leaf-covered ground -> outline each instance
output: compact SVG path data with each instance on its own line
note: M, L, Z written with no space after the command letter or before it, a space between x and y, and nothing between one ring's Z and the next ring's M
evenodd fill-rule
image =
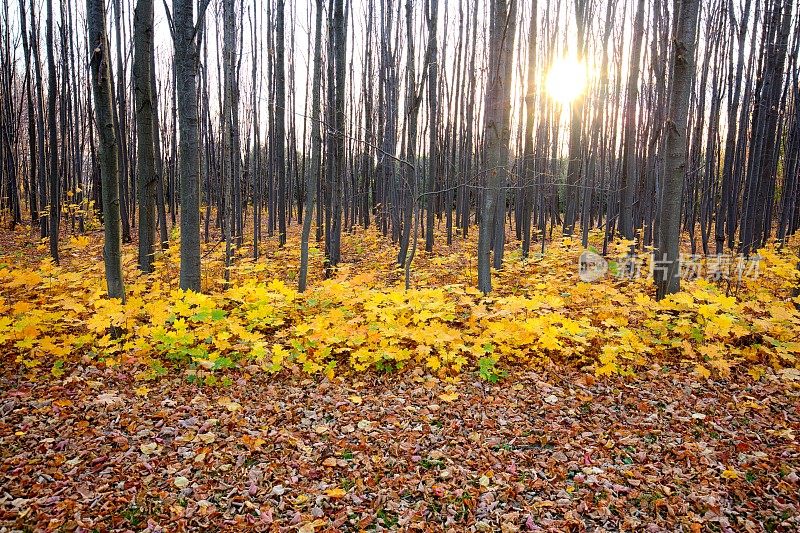
M0 353L31 376L59 376L78 363L135 369L139 380L152 380L167 375L172 364L196 370L192 378L212 386L226 382L226 371L256 363L267 373L300 371L314 377L353 373L406 371L420 365L432 374L451 375L478 368L539 367L552 362L590 370L599 375L628 375L653 362L670 361L693 369L699 376L728 378L733 368L746 369L756 381L770 368L800 378L800 298L790 296L800 281L795 244L761 250L754 270L741 268L729 258L718 281L702 276L683 282L683 291L657 303L647 265L631 280L610 274L590 284L579 280L578 259L583 249L577 239L555 237L544 252L523 259L517 246L510 242L503 269L494 273L495 289L488 298L475 289L475 238L440 247L431 255L420 252L412 271L411 290L404 290L402 269L396 269L396 246L372 229L343 236L343 263L332 278L323 280L320 250L312 249L312 278L306 293L296 291L299 241L296 231L282 250L270 241L255 262L248 247L242 247L230 272L231 285L224 285L222 248L214 240L204 246L203 293L183 292L178 287L179 258L176 244L156 257L156 272L146 276L136 270L135 244L125 246L124 261L127 301L106 298L100 233L73 237L63 243L60 266L49 261L45 244L35 242L23 227L14 234L0 236ZM627 252L628 242L611 245L611 258ZM707 270L720 265L698 264Z
M0 526L13 530L147 530L360 531L400 529L486 531L797 531L800 527L800 447L800 386L768 374L756 383L741 375L727 381L699 380L697 376L654 366L632 378L596 378L574 370L516 371L495 386L468 374L446 381L415 371L402 379L370 377L351 383L269 377L256 368L238 374L230 390L188 385L183 377L164 378L148 389L138 387L129 373L91 367L80 368L56 381L31 382L5 370L0 381L4 393L0 408Z
M297 293L298 238L294 232L284 250L266 242L256 263L248 246L241 248L227 288L222 281L222 250L214 241L204 245L203 295L177 289L177 245L156 256L156 273L146 277L136 272L135 243L124 246L124 266L128 297L125 303L105 298L100 232L63 239L60 265L53 265L29 228L23 228L0 236L0 530L159 531L201 530L330 531L408 530L489 531L800 531L800 312L791 293L798 283L796 245L762 250L758 274L686 281L683 292L656 303L648 273L631 280L609 275L590 284L578 280L579 241L556 237L542 254L523 259L513 241L488 299L475 290L474 236L416 258L409 292L395 263L396 247L373 230L343 236L343 264L332 279L322 280L321 252L313 248L309 292ZM618 242L610 253L627 251L630 243Z

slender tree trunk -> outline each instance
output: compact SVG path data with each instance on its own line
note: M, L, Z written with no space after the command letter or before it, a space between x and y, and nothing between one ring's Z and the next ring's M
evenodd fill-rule
M736 173L734 166L737 148L737 130L745 126L738 123L738 111L740 103L745 55L745 38L747 34L749 15L751 0L746 0L737 30L736 25L733 0L730 0L728 8L730 14L731 36L731 49L734 43L738 43L737 59L735 73L732 64L732 57L729 69L729 102L727 114L727 128L724 152L724 158L720 200L720 205L717 213L715 233L716 247L716 253L721 255L726 239L726 232L735 233L735 209L734 202L738 195L736 191L734 182Z
M346 29L347 23L343 0L331 0L332 12L330 34L331 38L329 60L333 62L332 77L327 81L332 88L332 108L333 130L327 133L332 136L330 147L333 153L327 156L331 158L330 199L329 228L326 235L326 275L331 276L333 268L340 262L342 211L342 187L346 173L345 142L345 97L347 33Z
M625 127L624 131L621 181L620 230L624 238L630 240L634 239L633 206L637 183L637 159L636 155L637 121L637 102L639 97L638 84L639 65L641 56L645 4L644 0L638 0L632 36L631 57L629 64L624 116Z
M156 216L155 212L156 186L157 179L154 148L153 101L151 77L151 59L153 52L153 0L137 0L134 16L134 60L133 71L136 111L137 156L136 165L138 188L139 215L138 222L138 262L140 270L146 273L152 272L155 247Z
M497 206L501 188L509 172L509 153L512 67L516 18L516 0L492 0L490 18L489 59L484 130L486 186L484 194L479 230L478 249L478 289L487 294L492 290L490 262L492 233L497 223L504 223L496 220Z
M115 23L116 56L117 70L116 96L117 100L116 113L116 135L119 154L119 162L121 174L120 188L121 204L122 230L123 242L128 243L132 241L131 234L129 212L131 206L128 183L129 169L129 153L127 141L128 125L126 93L127 89L125 67L123 60L123 49L122 26L124 22L121 0L113 0ZM114 87L114 80L112 79L112 90Z
M286 157L286 132L285 127L286 105L285 57L284 5L286 0L277 0L276 21L275 87L276 97L275 105L274 142L275 158L278 187L277 195L279 246L284 246L286 242L287 222L287 213L286 198L287 194Z
M524 187L521 193L522 201L522 222L521 226L522 240L522 257L528 257L531 242L532 208L533 204L532 185L535 181L536 158L534 152L534 141L536 114L535 102L536 96L536 87L535 80L537 75L536 66L536 61L538 33L537 19L538 1L533 0L531 6L531 18L529 31L527 72L525 101L526 121L524 141L523 163Z
M153 137L156 180L156 203L159 231L159 235L162 249L167 249L169 246L169 240L166 217L165 199L165 189L164 185L166 178L165 168L162 153L162 149L158 95L156 80L155 55L151 49L150 60L150 72L151 96L153 120Z
M674 10L676 19L673 44L671 93L666 148L666 172L662 194L659 230L659 245L656 257L655 279L658 300L678 291L680 287L680 271L679 256L681 209L686 168L686 136L691 88L694 75L694 57L699 5L699 0L674 0Z
M426 210L425 249L429 253L433 252L434 238L434 195L438 156L438 100L437 87L439 82L438 75L438 53L437 38L438 16L438 0L427 0L428 49L426 54L428 59L428 92L429 132L428 167L426 179L426 198L425 202Z
M26 13L26 0L19 0L19 4L21 24L21 31L27 80L26 97L28 120L29 167L29 205L32 227L39 223L39 209L37 195L37 165L38 161L37 138L36 119L33 94L34 88L34 83L31 65L31 51L28 38L28 29Z
M55 51L53 39L53 15L52 0L47 0L47 17L46 40L48 64L48 122L49 144L49 167L48 171L50 191L49 226L50 248L50 255L57 264L59 260L58 242L61 202L61 186L59 172L57 136L56 103L57 95L57 84L55 58Z
M200 252L200 164L197 90L198 55L194 17L194 0L173 0L173 13L176 84L180 139L179 153L181 218L180 219L181 238L180 249L180 288L200 292L201 279ZM198 28L202 25L202 13L197 23Z
M250 167L253 199L253 221L254 225L253 242L253 254L254 260L258 260L261 231L262 194L261 189L262 184L261 175L261 154L259 114L258 109L261 85L257 78L258 61L260 48L258 38L259 33L258 26L258 10L254 10L252 25L252 52L253 56L252 67L252 82L253 88L251 105L253 109L253 143L251 157L251 169Z
M105 272L109 297L126 299L122 273L121 254L121 231L118 154L117 150L113 114L113 91L111 83L109 48L106 29L104 0L87 0L87 20L89 32L90 66L92 74L96 121L99 140L99 153L102 187L102 195L104 218L104 252Z
M236 231L235 214L234 181L235 179L234 162L239 156L235 151L234 134L234 117L237 112L234 95L235 87L235 71L236 27L235 0L223 0L223 48L222 52L223 74L223 102L221 118L222 150L223 207L224 211L223 224L223 230L226 246L224 280L229 283L233 257L232 250L232 234Z
M46 128L44 122L45 113L43 76L41 66L38 26L36 19L36 8L33 0L31 0L31 39L36 87L36 106L37 110L36 117L37 143L39 147L37 158L37 177L39 192L39 203L42 213L49 204L47 187L48 183L47 148L45 137ZM50 217L48 208L46 217L40 214L39 220L40 234L41 239L47 238L49 231Z
M583 106L584 95L579 95L570 105L570 123L566 186L566 208L564 220L564 233L571 235L574 231L577 217L579 200L580 196L578 192L583 161L582 152L582 138ZM576 56L578 64L582 64L584 54L585 24L587 5L587 0L575 0L577 34L577 47Z
M408 51L406 57L406 94L405 109L406 113L404 163L401 168L402 181L399 188L402 193L402 228L398 258L398 266L403 267L406 262L413 226L414 205L417 201L417 181L418 177L416 159L418 116L421 96L417 94L416 77L413 14L413 0L406 0L405 4L406 26L406 34Z
M321 37L323 0L316 0L315 19L315 47L313 63L312 82L311 140L312 144L311 163L310 169L306 177L305 214L303 221L301 241L301 259L299 277L299 292L305 291L307 282L309 241L311 228L312 215L316 193L316 186L320 168L320 159L322 143L320 121L321 80L322 74L322 46Z

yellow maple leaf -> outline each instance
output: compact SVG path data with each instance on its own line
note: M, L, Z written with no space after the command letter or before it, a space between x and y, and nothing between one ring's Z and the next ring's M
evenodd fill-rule
M738 473L734 470L731 469L727 469L722 472L721 476L725 479L734 480L738 479Z
M759 381L763 377L766 372L765 368L761 366L755 366L748 369L748 373L755 381Z
M42 281L41 276L35 272L27 270L19 270L21 271L14 272L12 281L6 285L13 288L25 286L30 288L35 286Z
M88 236L75 236L70 238L70 244L76 248L80 249L84 249L90 244L90 240Z
M334 489L329 489L325 491L325 494L329 497L333 499L339 499L343 498L346 494L345 490L341 488L332 488Z
M459 394L457 392L454 391L445 393L439 395L439 398L444 401L449 403L454 401L459 398Z
M716 370L720 376L725 377L729 377L731 372L730 371L731 366L729 362L722 358L717 358L719 359L714 359L709 362L710 366Z
M694 370L695 374L703 378L708 379L710 378L711 374L710 370L699 364L695 364Z
M229 397L223 396L218 399L217 402L219 405L224 407L230 412L234 412L240 410L242 406L238 403L234 401Z
M712 332L721 337L726 336L730 333L735 321L731 315L725 314L719 314L712 317L709 324L706 329L707 333Z

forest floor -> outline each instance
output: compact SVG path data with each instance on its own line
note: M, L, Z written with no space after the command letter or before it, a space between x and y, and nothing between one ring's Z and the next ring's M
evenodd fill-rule
M475 291L474 235L447 248L438 234L436 254L419 253L412 270L412 291L403 290L403 272L394 267L396 247L372 230L343 236L343 263L333 280L321 280L322 253L314 246L308 292L295 292L299 240L293 231L284 250L268 241L257 262L243 246L227 288L222 279L222 247L213 241L203 246L203 294L178 291L176 245L156 257L156 273L145 277L136 271L135 242L124 246L124 267L128 296L126 303L105 299L100 231L62 238L61 264L53 265L31 228L0 234L0 531L252 530L313 532L411 529L437 531L800 531L800 314L790 293L797 283L795 243L782 249L764 249L758 275L686 280L681 293L656 303L647 273L631 280L610 274L589 284L578 279L579 242L556 236L545 252L524 260L511 240L503 270L494 273L495 291L487 298ZM608 255L627 250L630 243L618 242Z
M288 377L279 379L243 370L228 391L188 384L182 377L165 378L145 389L135 387L132 374L86 366L56 380L31 382L8 371L2 372L0 412L0 528L40 530L149 530L360 531L402 529L484 531L797 531L800 527L800 447L800 387L777 377L753 383L740 375L726 381L700 380L694 375L653 367L633 378L601 379L576 371L515 371L502 383L491 385L470 374L446 381L414 371L400 379L370 377L348 384Z

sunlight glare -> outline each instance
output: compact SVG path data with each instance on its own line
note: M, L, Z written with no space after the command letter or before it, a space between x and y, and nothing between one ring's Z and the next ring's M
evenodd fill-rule
M574 57L562 57L554 62L551 66L547 74L546 81L546 88L550 98L564 105L569 105L584 93L587 83L587 74L585 65Z

